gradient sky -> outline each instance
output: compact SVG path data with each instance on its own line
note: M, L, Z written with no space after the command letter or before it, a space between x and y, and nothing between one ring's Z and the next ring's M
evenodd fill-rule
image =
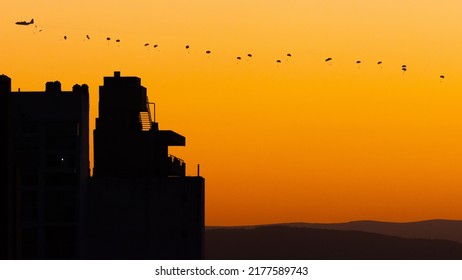
M398 1L342 0L254 0L250 1L182 0L159 1L147 0L118 1L70 0L17 0L0 3L0 72L12 77L14 90L43 90L46 81L61 80L63 90L70 90L75 83L88 83L91 96L91 128L97 115L98 86L117 69L126 76L139 76L150 97L157 105L157 119L161 129L171 129L187 137L187 147L174 148L170 151L187 162L187 175L196 175L196 164L201 164L201 175L206 178L206 221L207 225L239 225L284 222L338 222L368 219L387 221L411 221L437 218L462 219L462 171L462 53L462 2L458 0L402 0ZM15 21L35 19L37 26L16 26ZM326 57L333 57L332 63L323 62ZM407 65L407 73L400 71L403 64ZM186 43L192 47L186 52Z

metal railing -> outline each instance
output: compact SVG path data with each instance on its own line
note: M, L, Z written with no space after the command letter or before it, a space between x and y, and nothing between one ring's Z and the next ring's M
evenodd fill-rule
M147 95L146 98L146 110L148 111L143 111L139 112L139 119L142 129L142 131L147 131L151 130L153 122L154 124L155 122L155 103L153 103L149 102ZM154 113L152 117L151 110L151 105L153 105L154 111ZM154 119L153 117L154 115Z
M185 162L181 159L172 155L168 155L169 174L172 176L184 176L186 171L186 166Z

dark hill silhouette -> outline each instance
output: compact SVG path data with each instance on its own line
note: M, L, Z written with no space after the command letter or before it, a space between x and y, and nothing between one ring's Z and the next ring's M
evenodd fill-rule
M427 221L401 223L389 222L365 221L357 221L345 223L320 224L312 223L302 223L286 224L289 226L309 228L327 229L346 230L351 230L382 234L407 238L441 239L455 241L462 244L462 221L452 220L429 220Z
M462 259L462 244L450 240L410 239L365 232L324 229L316 229L301 227L295 227L291 225L277 225L273 226L265 226L241 228L209 228L206 232L206 259L319 259L323 260L334 259L395 259L399 260L410 259Z
M308 228L327 229L360 231L394 236L408 238L439 239L449 240L458 242L462 244L462 221L456 220L430 220L414 222L396 223L398 222L384 222L363 220L365 221L356 221L344 223L296 223L274 224L275 225ZM231 228L255 228L259 226L242 226L238 227L208 227L208 229Z

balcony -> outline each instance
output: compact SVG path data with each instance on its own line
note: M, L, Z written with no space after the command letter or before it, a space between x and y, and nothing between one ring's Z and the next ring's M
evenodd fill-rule
M186 164L183 160L172 155L168 155L168 175L171 176L185 176Z

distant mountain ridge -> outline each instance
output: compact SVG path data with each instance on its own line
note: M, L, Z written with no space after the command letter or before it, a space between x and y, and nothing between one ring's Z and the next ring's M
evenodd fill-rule
M206 230L206 244L205 259L220 259L224 260L231 259L269 259L273 260L286 259L311 259L328 260L332 259L345 260L381 260L385 259L402 260L444 260L453 259L462 260L462 244L455 241L434 239L405 238L361 231L330 229L323 229L309 228L312 224L296 224L256 226L250 227L211 227ZM372 222L362 221L348 224L365 226ZM377 226L376 221L371 224ZM409 234L409 230L404 233Z
M343 223L289 223L269 225L233 227L207 227L207 229L233 229L245 229L256 228L264 226L281 226L301 228L326 229L340 230L357 231L387 235L405 238L438 239L448 240L458 242L462 244L462 221L458 220L451 220L436 219L431 220L412 222L405 222L401 223L397 222L385 222L365 220L361 221L355 221Z

